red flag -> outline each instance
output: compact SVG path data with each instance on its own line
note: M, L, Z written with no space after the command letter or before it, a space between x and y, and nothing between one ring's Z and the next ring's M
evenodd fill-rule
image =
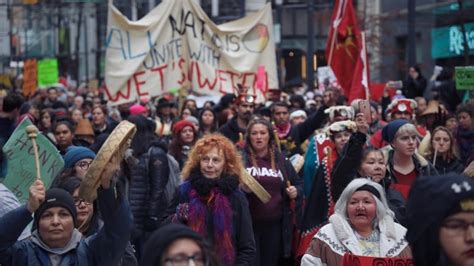
M332 16L330 29L326 52L326 56L329 65L333 71L346 96L350 102L355 99L368 99L368 82L369 78L365 44L363 37L359 28L354 8L352 4L352 0L336 0Z

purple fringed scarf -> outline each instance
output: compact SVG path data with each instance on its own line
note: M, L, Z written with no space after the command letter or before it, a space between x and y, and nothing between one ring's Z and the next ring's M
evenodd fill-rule
M205 220L207 208L211 211L213 223L214 233L213 237L215 250L220 259L222 265L233 265L235 258L232 236L232 218L233 212L228 197L220 192L219 188L213 187L210 192L208 197L200 197L196 189L192 188L189 192L189 213L188 226L205 237L207 233L206 228Z

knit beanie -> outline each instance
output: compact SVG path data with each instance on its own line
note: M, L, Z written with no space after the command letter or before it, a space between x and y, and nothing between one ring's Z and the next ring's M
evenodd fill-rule
M140 265L149 266L162 265L161 258L164 252L173 241L180 239L186 238L200 241L204 241L202 237L197 233L190 228L184 225L180 224L167 224L159 229L153 233L147 242L144 248L143 257Z
M34 213L34 228L38 228L38 224L41 216L46 210L55 207L62 207L68 210L73 218L74 224L76 223L76 219L77 215L76 208L73 198L68 192L62 189L57 188L53 188L46 191L46 195L44 201Z
M184 127L189 126L195 131L195 129L194 125L191 121L185 120L180 120L173 125L172 130L173 134L176 135L180 133L184 128Z
M406 206L406 219L402 222L407 228L406 239L412 247L415 265L440 265L437 260L440 258L441 249L438 236L440 227L444 219L450 215L464 211L470 212L474 211L474 181L465 176L452 173L440 176L430 176L417 178L412 185L408 200Z
M391 143L395 138L395 136L400 127L401 127L404 125L410 123L406 120L402 119L396 119L398 120L394 120L387 124L382 130L382 138L389 143Z
M69 146L71 147L67 148L66 153L64 156L65 168L71 168L79 161L86 158L95 159L96 154L90 149L85 147L77 146Z
M135 104L133 105L129 108L130 114L131 115L139 115L144 113L148 110L145 107L139 104Z

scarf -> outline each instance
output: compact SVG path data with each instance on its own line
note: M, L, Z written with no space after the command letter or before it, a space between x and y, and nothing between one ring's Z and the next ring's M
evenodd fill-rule
M289 123L285 123L287 124L279 125L275 124L279 138L280 139L285 139L288 134L289 133L291 129L291 124Z
M233 211L228 197L238 188L238 179L235 177L227 177L215 179L210 179L200 176L197 177L191 177L191 186L188 192L189 200L189 213L188 226L193 230L206 237L207 231L206 218L210 213L213 230L213 236L207 236L213 238L215 252L219 257L222 265L233 265L235 260L235 251L233 243L233 230L232 225Z

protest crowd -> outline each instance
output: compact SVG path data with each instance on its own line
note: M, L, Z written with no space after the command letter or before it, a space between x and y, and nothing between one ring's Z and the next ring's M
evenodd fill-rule
M255 81L262 90L239 83L212 99L193 93L193 86L174 91L166 90L115 103L103 79L96 89L85 83L74 86L62 77L59 83L25 92L17 79L10 88L0 88L0 266L134 265L252 265L257 266L286 265L410 265L421 266L474 265L474 103L469 91L457 91L452 69L445 67L430 79L424 77L418 66L411 66L404 81L386 81L381 96L376 98L354 85L348 87L337 71L337 66L330 64L340 84L325 82L310 90L304 83L278 88ZM343 60L330 52L333 61Z
M407 98L402 94L389 95L389 81L381 101L354 100L350 105L337 87L328 87L323 93L307 91L304 95L283 93L262 103L256 103L254 95L245 90L223 96L217 103L208 101L199 106L195 97L178 97L170 93L152 99L142 98L137 102L108 108L102 94L94 95L86 87L63 90L57 86L39 90L31 97L23 97L20 90L3 91L1 108L2 180L8 179L9 163L22 168L6 148L17 127L27 120L36 126L64 161L64 168L48 181L49 187L39 178L28 188L25 202L18 201L15 188L0 183L0 265L181 265L191 261L200 265L340 265L348 254L369 257L410 259L417 265L472 265L474 245L473 217L474 191L473 173L474 107L471 101L450 105L433 90L434 98ZM104 164L99 180L98 197L91 201L80 197L81 185L98 152L121 121L127 121L136 127L136 133L128 142L123 157ZM270 196L266 200L244 180L249 174ZM360 110L368 103L370 117Z

